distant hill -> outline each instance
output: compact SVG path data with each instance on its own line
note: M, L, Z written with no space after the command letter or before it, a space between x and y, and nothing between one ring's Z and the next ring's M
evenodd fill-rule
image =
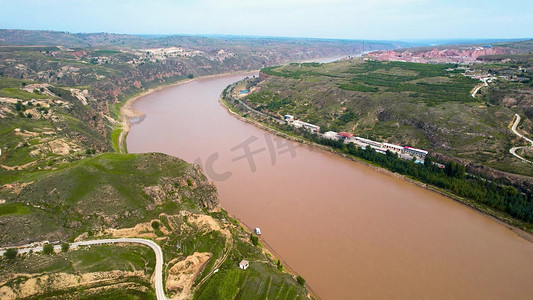
M245 46L250 47L271 47L282 46L329 47L333 46L343 50L351 50L346 54L355 54L362 49L363 40L346 40L306 38L262 37L257 37L222 35L197 36L193 35L133 35L109 33L75 33L52 31L24 30L12 29L0 29L0 45L8 46L60 46L73 48L102 47L152 48L161 47L192 47L203 50L223 47L238 48ZM410 43L395 41L365 41L365 50L390 49L410 46ZM244 47L243 51L250 50Z
M499 41L480 43L456 44L442 44L430 46L420 46L408 48L400 48L392 50L380 51L371 52L368 56L381 61L401 61L427 63L472 63L489 56L495 56L504 58L519 55L529 55L533 50L533 40L522 40L518 41L509 41L505 42ZM520 57L523 59L528 57Z
M20 30L0 29L0 45L32 46L34 45L49 46L55 46L60 45L68 47L85 47L89 46L89 43L85 42L81 39L67 32L47 31Z

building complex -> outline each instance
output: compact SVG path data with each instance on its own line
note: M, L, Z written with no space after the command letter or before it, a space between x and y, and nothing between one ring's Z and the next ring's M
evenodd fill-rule
M288 124L297 128L303 128L319 135L324 138L335 140L343 139L345 144L353 143L358 146L364 148L368 146L374 148L379 153L385 154L387 150L399 154L401 158L408 159L415 158L417 162L423 162L428 153L428 151L407 146L402 146L389 143L375 141L356 136L350 133L344 132L336 133L338 132L330 131L320 134L320 126L304 122L300 120L295 120L294 115L286 115L282 118Z

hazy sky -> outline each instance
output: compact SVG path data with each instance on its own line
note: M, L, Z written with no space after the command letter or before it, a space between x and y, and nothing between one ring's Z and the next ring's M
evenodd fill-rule
M312 37L362 39L433 39L456 38L533 38L533 0L332 0L120 0L12 0L0 0L0 28L21 29L40 29L76 32L107 32L137 34L217 34Z

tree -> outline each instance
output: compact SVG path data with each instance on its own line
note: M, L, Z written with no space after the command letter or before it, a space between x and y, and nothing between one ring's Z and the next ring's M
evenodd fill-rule
M259 241L258 237L252 234L250 234L250 240L251 242L254 246L258 246L259 245Z
M25 108L23 104L22 105L21 101L19 101L15 104L15 108L17 112L20 112L24 110Z
M298 275L297 277L297 281L300 285L304 286L305 282L305 279L302 277Z
M8 259L15 259L18 253L18 250L15 248L10 248L6 250L3 255Z
M191 74L189 74L186 76L190 79L194 78L194 76L191 72Z
M51 244L45 244L43 247L43 253L46 254L52 254L54 250L54 246Z
M67 252L70 246L70 244L65 242L66 243L62 243L61 246L61 251L63 252Z
M151 224L151 225L154 230L158 230L160 226L160 223L157 221L153 221Z
M424 159L424 165L427 167L431 167L433 164L433 160L430 156L426 156Z
M283 266L280 260L277 260L276 265L277 269L281 271L283 270Z
M451 161L446 164L446 174L449 176L462 179L463 177L464 179L465 175L466 170L464 166L455 162Z

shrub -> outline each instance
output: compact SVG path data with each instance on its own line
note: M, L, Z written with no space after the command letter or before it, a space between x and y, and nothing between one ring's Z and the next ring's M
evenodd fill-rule
M3 255L8 259L15 259L18 253L18 250L15 248L10 248L6 250Z
M43 253L46 254L52 254L54 250L54 246L51 244L45 244L43 247Z
M251 242L254 246L258 246L259 245L259 241L258 237L252 234L250 234L250 240Z
M297 279L296 279L299 284L303 286L304 286L305 282L305 279L302 277L301 276L297 276Z
M280 260L277 260L276 265L277 269L281 271L283 270L283 266Z
M160 226L160 223L157 221L153 221L151 224L151 225L154 230L158 230Z
M61 247L61 251L63 252L67 252L70 246L70 244L68 243L62 243Z

